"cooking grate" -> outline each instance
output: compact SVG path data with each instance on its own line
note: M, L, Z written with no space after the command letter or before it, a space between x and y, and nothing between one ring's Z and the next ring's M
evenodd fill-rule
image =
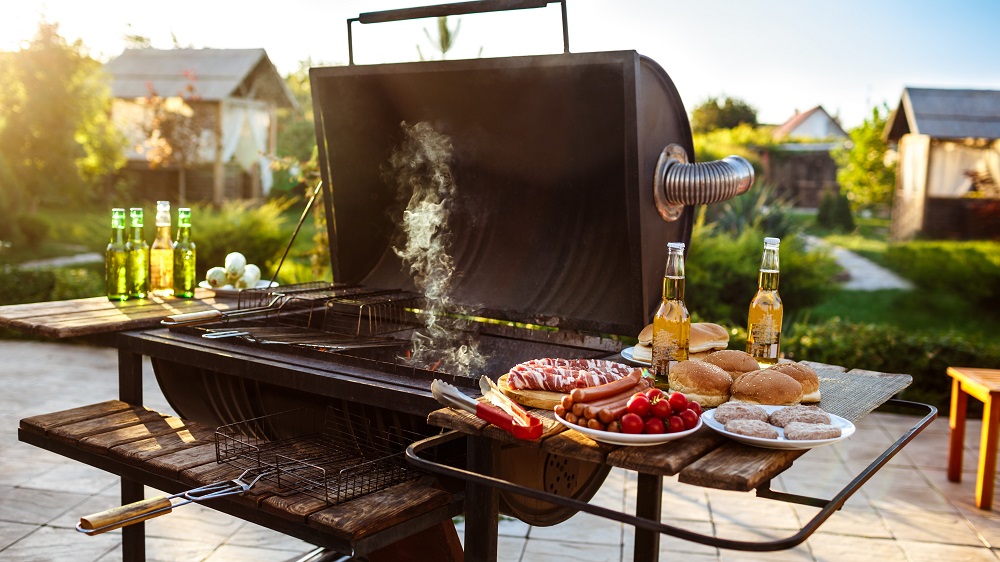
M263 416L223 426L215 432L217 461L257 475L277 486L280 495L302 493L334 505L419 477L422 473L408 464L403 455L407 444L421 438L419 434L390 427L384 429L373 427L369 419L328 408L323 411L300 409Z

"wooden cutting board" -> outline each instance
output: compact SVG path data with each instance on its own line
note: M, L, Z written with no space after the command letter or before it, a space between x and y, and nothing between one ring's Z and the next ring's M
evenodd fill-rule
M507 384L508 374L503 374L497 381L497 385L504 394L523 406L551 410L555 405L559 404L565 393L540 390L532 390L526 389L522 390L510 388Z

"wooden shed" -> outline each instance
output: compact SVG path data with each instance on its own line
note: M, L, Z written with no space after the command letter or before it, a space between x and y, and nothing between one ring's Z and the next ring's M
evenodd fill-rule
M1000 134L1000 91L989 90L916 88L906 87L897 107L889 117L883 135L886 140L897 145L898 157L897 183L893 201L891 234L893 240L908 240L917 237L936 239L1000 239Z
M804 112L797 112L787 121L773 130L772 135L780 143L769 147L761 155L765 179L774 185L778 194L789 199L798 207L817 208L825 192L839 193L836 176L838 167L830 155L832 149L842 146L848 140L848 135L837 121L821 105Z
M294 108L296 101L263 49L128 49L106 64L106 70L110 76L113 97L112 118L129 140L127 174L132 177L139 197L180 201L211 201L216 204L235 198L258 198L268 194L272 181L267 155L276 153L276 112L278 108ZM195 156L185 175L184 187L179 187L179 166L151 167L145 148L151 141L143 125L148 116L148 102L153 95L169 101L183 101L193 115L200 133Z

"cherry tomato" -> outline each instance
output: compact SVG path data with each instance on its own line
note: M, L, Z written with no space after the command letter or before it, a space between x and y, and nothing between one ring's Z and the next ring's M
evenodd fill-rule
M677 392L673 392L669 397L669 401L672 408L675 413L679 413L687 408L688 401L687 400L683 393Z
M688 402L688 409L694 411L699 417L702 415L703 411L699 403L695 401Z
M645 394L651 403L656 401L659 398L664 396L664 392L660 389L655 387L647 390Z
M663 422L660 418L655 417L651 417L645 421L643 433L648 434L661 434L665 432L665 426Z
M672 415L672 407L666 397L662 397L652 403L650 411L653 416L661 419L665 419Z
M644 427L644 423L642 419L639 415L632 413L627 413L621 417L621 429L623 433L632 434L638 434L642 432Z
M667 433L674 433L681 432L685 430L684 421L678 416L674 415L669 418L669 425L667 429Z
M647 416L650 410L651 405L648 399L645 395L640 393L630 398L626 405L628 412L643 417Z
M692 429L697 426L699 417L692 409L686 409L677 416L683 421L684 429L687 430Z

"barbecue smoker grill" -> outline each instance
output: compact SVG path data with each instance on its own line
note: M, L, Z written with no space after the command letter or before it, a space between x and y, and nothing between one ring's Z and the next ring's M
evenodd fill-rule
M668 241L690 242L693 205L721 201L750 189L754 170L740 157L694 165L690 125L674 85L659 64L632 51L569 54L563 3L564 55L318 68L310 71L334 283L316 283L241 293L238 314L205 324L173 328L169 334L181 349L213 354L215 363L194 367L154 358L156 377L171 406L184 418L218 426L307 406L322 406L425 435L436 432L424 420L438 405L430 396L429 381L439 377L477 395L479 375L498 377L516 363L539 357L588 358L612 357L623 348L618 336L636 336L658 305ZM402 226L414 211L406 208L426 182L441 188L427 168L447 162L451 180L439 207L445 219L431 239L443 242L451 270L444 293L423 286L430 272L412 273L412 261L395 251L407 242ZM609 468L515 446L502 454L516 457L517 474L505 475L529 486L588 500L599 487ZM541 6L547 2L469 2L465 3L360 15L361 23ZM574 514L568 509L514 495L504 495L501 509L534 525L553 525ZM415 362L410 339L426 331L430 312L436 312L435 325L447 327L449 336ZM450 346L474 346L485 360L468 368L447 359ZM427 132L442 151L426 163L416 131ZM240 367L234 354L254 354L279 367ZM297 367L323 373L322 384L296 376Z

